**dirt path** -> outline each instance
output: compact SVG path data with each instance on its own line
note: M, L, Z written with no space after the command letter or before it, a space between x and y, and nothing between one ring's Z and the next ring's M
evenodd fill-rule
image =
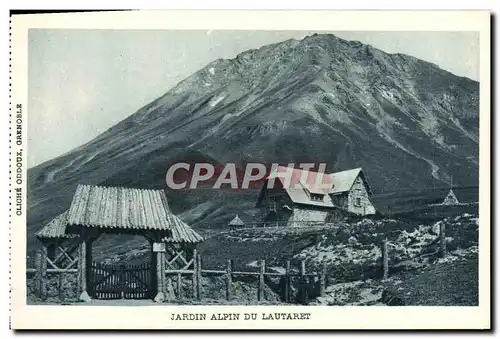
M157 303L152 300L146 299L137 300L127 299L105 300L93 299L90 303L86 303L82 302L68 304L74 306L150 306L167 305L167 303Z

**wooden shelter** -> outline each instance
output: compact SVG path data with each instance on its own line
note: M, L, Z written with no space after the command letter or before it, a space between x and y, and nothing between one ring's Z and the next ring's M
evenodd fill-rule
M92 296L107 296L111 298L133 296L154 296L155 301L162 302L165 297L165 272L166 268L187 269L194 265L196 245L204 239L169 210L166 197L162 190L154 190L78 185L68 210L55 218L36 234L42 245L38 255L37 266L38 282L37 291L43 297L46 293L46 272L67 273L78 271L78 289L81 301L90 301ZM138 267L124 266L120 268L105 266L92 262L92 243L103 234L128 234L144 236L150 244L151 252L151 264ZM98 286L109 286L109 294L106 290L96 293ZM140 290L134 290L135 286L139 286ZM133 283L127 284L132 279Z
M230 228L243 228L245 226L244 222L240 219L238 215L236 215L228 224Z
M452 189L450 189L447 195L443 201L442 204L445 205L455 205L459 204L459 202L457 198Z

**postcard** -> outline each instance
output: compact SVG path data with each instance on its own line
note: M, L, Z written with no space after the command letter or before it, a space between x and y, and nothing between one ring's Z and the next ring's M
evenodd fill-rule
M11 263L11 317L13 329L485 329L491 328L490 215L490 12L484 11L207 11L168 10L11 15L10 197Z

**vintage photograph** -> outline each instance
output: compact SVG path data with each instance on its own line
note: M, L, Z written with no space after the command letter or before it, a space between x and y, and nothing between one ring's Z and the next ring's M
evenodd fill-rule
M464 306L479 307L480 161L480 31L331 30L113 29L58 29L32 27L27 31L27 105L13 103L12 113L24 130L23 149L17 154L25 167L25 197L15 207L26 217L25 292L26 305L75 307L82 306L163 306L196 305L199 312L172 311L168 321L205 320L216 315L203 313L201 306L301 306L297 312L259 312L259 320L307 320L313 306ZM219 320L252 320L252 314L218 313Z

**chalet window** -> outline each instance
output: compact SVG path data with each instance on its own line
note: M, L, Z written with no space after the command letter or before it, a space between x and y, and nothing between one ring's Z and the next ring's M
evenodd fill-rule
M310 196L311 200L316 201L323 201L323 195L321 194L311 194Z
M276 203L275 201L271 201L270 203L269 201L269 210L272 211L276 211Z
M361 198L355 198L355 206L361 206Z

